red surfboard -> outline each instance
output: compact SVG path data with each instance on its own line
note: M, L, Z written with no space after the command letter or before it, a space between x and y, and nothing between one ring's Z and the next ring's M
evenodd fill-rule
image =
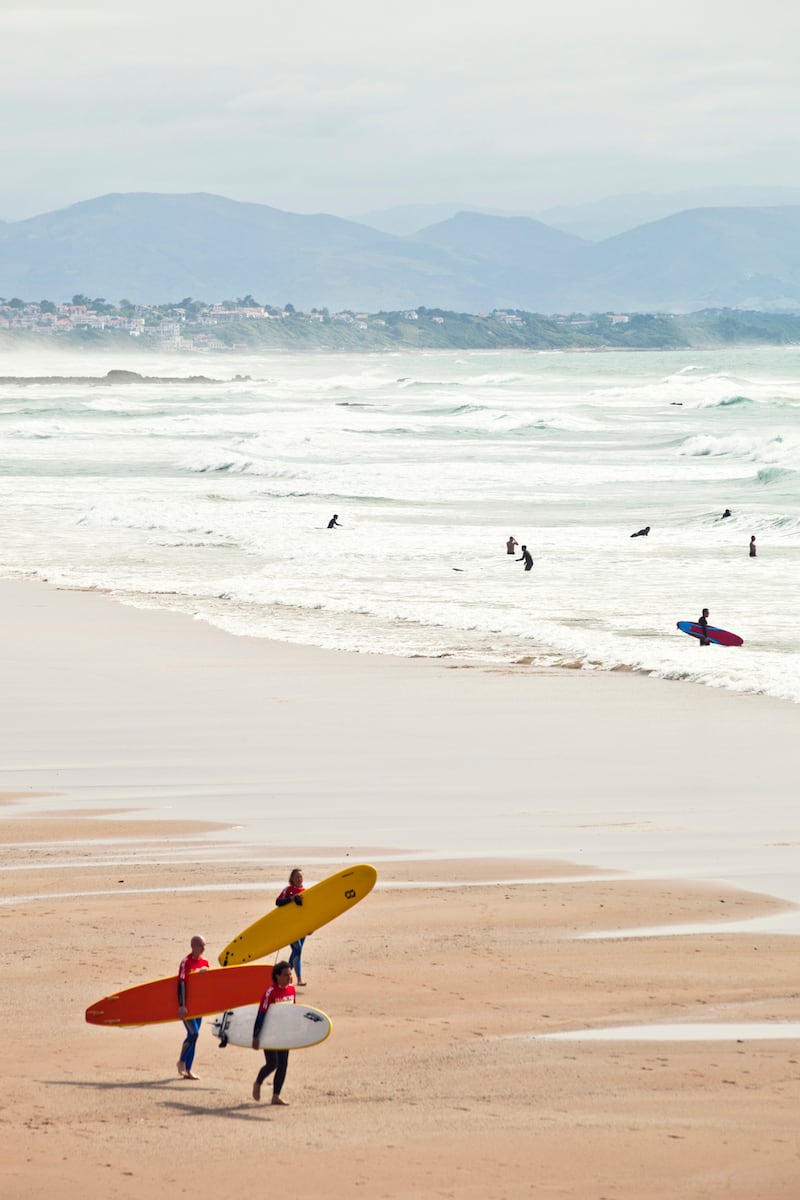
M193 972L186 980L186 1003L188 1018L200 1017L259 1002L264 992L272 981L272 965L248 965ZM181 1020L178 1010L177 975L134 986L103 998L87 1008L84 1019L91 1024L125 1027Z
M712 643L724 646L740 646L744 644L740 636L725 630L709 626L705 630L697 622L687 621L679 621L676 628L698 639L704 639Z

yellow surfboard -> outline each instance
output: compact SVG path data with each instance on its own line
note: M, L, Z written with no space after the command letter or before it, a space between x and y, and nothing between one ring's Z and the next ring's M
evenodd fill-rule
M371 891L377 879L377 871L369 864L360 864L337 873L306 889L302 894L302 906L292 903L272 910L248 927L228 944L218 957L222 967L245 964L281 949L317 930L351 908Z

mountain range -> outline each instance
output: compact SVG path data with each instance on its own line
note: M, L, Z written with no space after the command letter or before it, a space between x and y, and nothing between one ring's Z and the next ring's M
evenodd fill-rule
M353 220L396 235L409 235L428 225L444 221L460 212L468 211L506 217L530 217L562 231L575 234L587 240L602 240L640 225L695 208L744 207L770 207L800 205L800 188L752 185L708 187L669 193L633 193L609 196L599 200L572 204L562 204L536 211L513 211L462 203L406 204L353 216Z
M688 312L704 308L732 307L791 311L800 309L800 206L754 207L704 207L680 212L599 241L589 241L533 218L466 211L402 236L332 215L303 215L208 194L111 194L26 220L0 224L0 295L61 301L77 293L151 304L190 297L211 301L251 294L265 303L373 311L423 306L475 313L505 307L539 312L646 311Z

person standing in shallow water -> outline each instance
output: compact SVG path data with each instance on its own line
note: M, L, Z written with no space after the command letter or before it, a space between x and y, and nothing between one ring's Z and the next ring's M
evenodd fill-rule
M509 536L506 546L508 555L514 555L518 542L513 536Z
M533 565L533 561L531 553L528 550L526 545L522 545L521 548L522 553L520 558L518 558L514 561L525 563L524 569L526 572L531 570Z
M327 524L327 529L332 529L335 527L342 527L338 521L338 514L334 514Z
M296 991L291 982L292 973L288 963L283 961L276 964L272 971L273 982L266 990L261 1000L254 1024L252 1046L254 1050L259 1050L259 1035L270 1006L276 1003L296 1003ZM252 1094L254 1100L259 1101L261 1097L261 1088L266 1079L274 1074L271 1104L285 1106L286 1102L280 1096L287 1072L289 1051L264 1048L265 1064L259 1072L253 1085Z
M756 539L756 535L752 535L750 539L749 548L749 557L757 557Z
M177 1065L179 1077L194 1080L199 1078L192 1069L202 1018L188 1018L187 997L187 980L192 973L209 970L209 963L202 955L205 948L205 941L199 934L191 937L191 953L182 959L179 967L177 988L178 1014L182 1018L186 1033Z

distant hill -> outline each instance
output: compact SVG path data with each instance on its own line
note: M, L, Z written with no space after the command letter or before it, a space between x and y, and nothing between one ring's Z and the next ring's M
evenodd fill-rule
M771 208L703 208L681 213L587 246L578 270L558 286L562 308L582 307L587 309L690 312L708 308L733 307L759 310L790 310L800 308L800 206Z
M581 252L589 245L581 239L554 229L534 219L523 217L498 217L476 212L462 212L448 220L419 231L413 240L444 248L464 260L477 261L485 278L491 282L494 301L491 307L527 308L537 311L553 311L552 299L557 293L559 277L580 270Z
M462 203L414 204L400 205L355 216L351 219L382 231L401 236L414 234L428 226L448 220L464 211L502 217L527 217L586 240L600 241L637 227L687 210L704 207L769 207L800 205L800 188L757 186L729 186L686 190L669 193L634 193L610 196L597 201L552 206L542 210L516 210Z
M637 193L613 196L595 202L550 207L535 214L538 219L554 227L589 240L603 240L639 226L691 209L706 207L770 207L800 205L800 188L788 188L757 186L731 186L688 190L665 194Z
M533 219L464 211L403 238L330 215L301 215L206 194L172 195L137 193L105 196L23 221L0 224L0 295L61 301L76 294L156 304L189 296L211 302L251 294L264 303L372 311L424 307L480 313L503 307L546 313L580 311L650 311L687 312L716 306L789 311L800 308L800 207L700 208L651 222L601 242L588 242Z
M301 215L206 194L173 195L134 193L108 195L0 228L0 293L6 296L62 298L80 292L112 299L124 297L140 303L187 296L213 299L252 293L276 303L290 302L302 307L399 307L422 303L427 295L433 303L456 307L485 304L480 279L472 280L467 266L434 245L410 244L370 228L329 215Z
M469 212L502 217L525 216L535 218L537 214L530 212L517 212L461 203L439 203L437 204L414 204L400 205L359 215L353 216L352 220L397 236L409 236L429 226L446 221L460 213Z
M405 236L413 234L424 227L447 220L461 211L474 211L473 206L462 203L441 203L437 204L415 204L401 205L352 216L354 221L396 236Z

